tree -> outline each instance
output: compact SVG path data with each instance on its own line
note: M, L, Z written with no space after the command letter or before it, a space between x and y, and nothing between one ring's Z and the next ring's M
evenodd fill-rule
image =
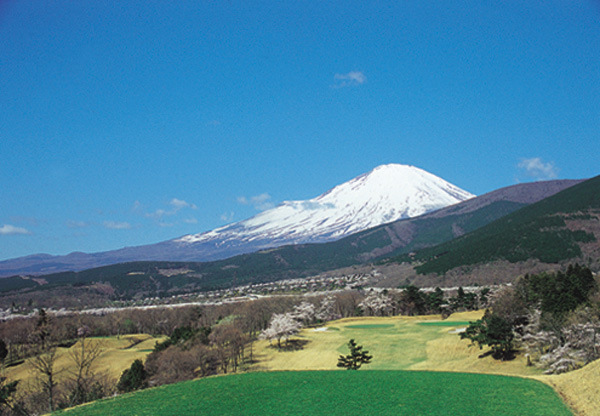
M348 346L350 350L350 354L346 355L347 356L341 355L339 356L337 366L349 370L357 370L364 364L369 364L372 358L365 349L363 352L363 347L357 344L353 338L348 342Z
M305 325L307 325L314 321L316 314L316 310L315 305L311 303L303 300L300 304L295 306L292 312L292 316L296 319L300 321Z
M13 403L13 395L17 389L18 380L6 383L6 377L0 377L0 409L6 407L11 410L16 414L18 414L21 412L17 412Z
M57 384L56 379L61 370L56 370L55 365L58 357L57 354L57 350L55 347L51 347L31 359L30 364L32 367L35 374L36 383L46 397L48 405L47 409L51 413L55 408L55 391Z
M469 339L473 344L477 344L481 350L485 344L492 349L493 358L505 360L513 358L513 344L514 336L512 324L508 321L500 316L489 312L487 309L482 319L470 323L464 332L460 334L461 339Z
M124 370L120 379L117 385L117 390L124 393L146 388L148 385L147 379L148 375L141 360L137 358L132 364L129 369Z
M364 299L359 305L362 309L370 315L377 316L375 315L385 316L393 310L394 304L393 300L387 294L382 294L372 293Z
M2 339L0 339L0 365L3 364L8 354L8 349L6 344L4 340Z
M274 314L272 317L268 328L261 333L261 337L270 340L277 339L278 344L278 348L281 348L281 339L285 337L286 343L290 336L294 335L299 332L301 325L296 319L295 320L289 312L284 314Z
M99 386L97 378L93 366L95 362L102 352L102 345L97 341L91 341L86 338L86 331L81 328L77 331L80 338L78 342L69 352L69 356L72 362L71 369L71 377L69 381L71 393L70 398L70 406L84 403L97 398L98 394L97 390Z

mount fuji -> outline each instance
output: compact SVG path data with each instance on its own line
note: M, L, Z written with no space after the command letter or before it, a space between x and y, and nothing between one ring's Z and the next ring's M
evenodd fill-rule
M97 253L85 253L77 252L62 256L40 254L7 260L0 262L0 276L19 274L43 274L69 270L76 271L106 265L132 261L153 260L178 261L210 261L283 245L333 241L368 228L402 219L414 217L475 197L469 193L424 170L411 166L396 164L378 166L371 171L335 187L316 198L302 201L285 201L278 206L260 213L251 218L203 233L187 235L160 243Z
M436 176L416 167L396 164L381 165L369 172L344 183L313 199L301 201L286 201L274 208L263 212L249 219L226 226L204 233L187 235L174 241L183 244L199 244L216 241L220 245L238 245L264 241L266 246L331 241L379 225L401 219L413 217L470 199L473 195L451 184Z

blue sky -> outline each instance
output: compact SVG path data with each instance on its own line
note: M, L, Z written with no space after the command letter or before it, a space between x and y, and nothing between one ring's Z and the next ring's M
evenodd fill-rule
M248 217L283 200L312 198L334 186L387 162L416 165L478 195L517 182L554 178L585 178L599 175L600 136L600 3L596 1L310 1L26 1L0 0L0 260L35 253L65 254L74 251L98 251L156 242L209 229Z

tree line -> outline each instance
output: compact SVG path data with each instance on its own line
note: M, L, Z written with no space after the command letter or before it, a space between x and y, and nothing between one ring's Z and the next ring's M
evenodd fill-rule
M514 357L516 350L521 349L527 356L528 364L542 367L547 374L561 373L579 368L600 357L600 294L597 281L590 269L575 264L568 266L566 270L553 273L528 274L516 280L515 284L495 294L490 306L481 319L471 323L461 337L468 339L481 348L486 345L495 358L506 360Z

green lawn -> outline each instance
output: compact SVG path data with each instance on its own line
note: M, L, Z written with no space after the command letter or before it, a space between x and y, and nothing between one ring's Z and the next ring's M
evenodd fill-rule
M418 325L425 326L433 326L450 327L467 326L471 323L468 321L434 321L430 322L422 322L418 323Z
M249 373L208 378L161 387L97 402L56 414L68 416L120 415L124 416L219 415L352 415L418 415L505 416L559 416L573 415L549 386L535 380L513 377L477 374L409 371L320 371Z

